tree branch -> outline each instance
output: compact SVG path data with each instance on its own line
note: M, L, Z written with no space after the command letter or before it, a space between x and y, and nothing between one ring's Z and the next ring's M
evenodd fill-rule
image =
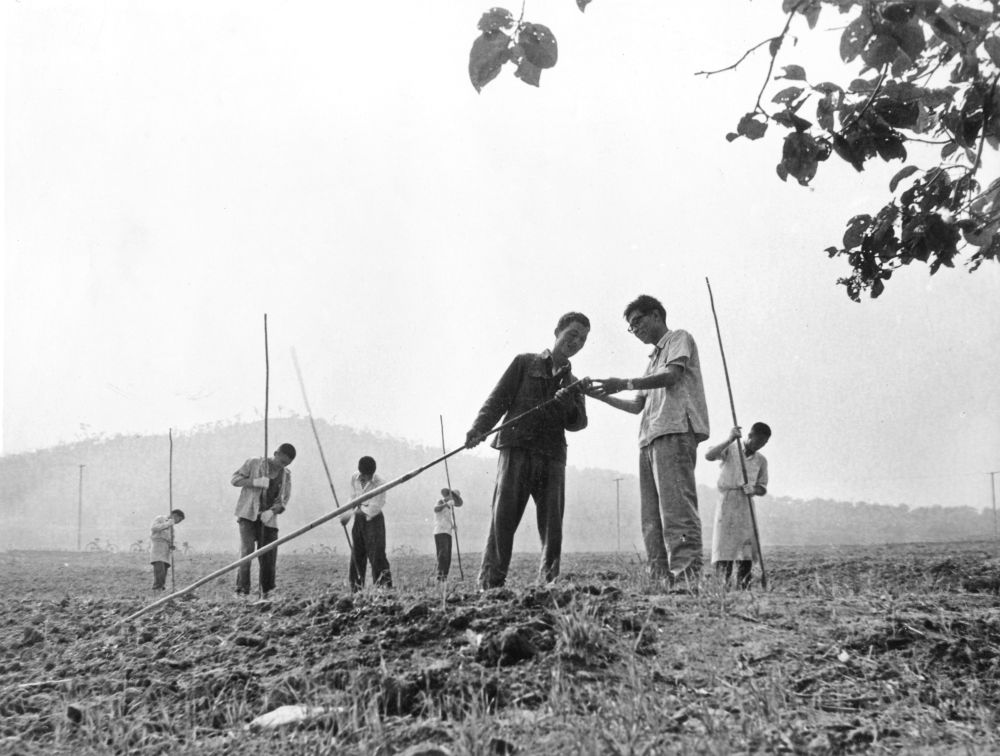
M777 37L773 37L764 40L750 48L734 63L721 69L709 71L699 71L693 75L704 75L706 78L716 74L735 69L751 54L764 45L773 41Z
M795 5L788 14L783 30L777 38L772 38L779 40L779 43L772 53L770 63L761 88L757 96L755 107L755 112L760 112L766 117L770 118L769 114L763 109L760 102L766 88L770 82L771 75L773 71L777 55L789 30L790 26L795 14L802 3L800 2Z

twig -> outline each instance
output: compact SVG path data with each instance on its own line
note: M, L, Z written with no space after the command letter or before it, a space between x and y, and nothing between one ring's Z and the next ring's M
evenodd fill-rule
M739 66L748 56L764 45L767 44L778 38L772 37L762 41L750 48L734 63L723 68L711 71L701 71L695 72L695 76L702 75L706 78L726 71L733 70Z
M760 102L765 90L770 82L774 66L776 62L776 58L784 39L787 34L794 16L797 10L802 3L798 3L789 13L784 27L781 33L777 38L779 43L772 53L770 63L761 88L758 94L755 105L755 112L759 112L769 118L770 117L760 104Z
M880 91L888 70L888 64L883 65L878 82L870 95L861 109L848 124L844 124L838 133L843 133L847 128L860 120L867 110L877 95Z

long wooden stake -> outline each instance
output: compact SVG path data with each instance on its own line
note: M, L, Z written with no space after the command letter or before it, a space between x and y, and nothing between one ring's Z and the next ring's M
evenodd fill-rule
M183 589L160 599L121 620L117 624L133 621L144 614L196 589L247 563L332 519L358 507L366 501L379 495L415 477L423 472L468 448L463 445L397 478L367 492L343 506L316 519L295 531L268 544L224 567L200 579ZM483 439L518 422L527 416L546 407L558 400L554 397L543 402L483 434ZM582 381L577 380L565 388L571 388Z
M173 504L172 493L173 453L173 449L172 428L168 429L169 449L168 499L169 503L169 510L168 515L172 520ZM172 523L170 530L170 567L172 592L176 590L174 555L175 544L174 543L174 528Z
M340 507L339 501L326 460L315 423L314 418L307 396L303 378L296 354L293 348L292 357L302 395L321 460L336 507ZM352 563L358 575L360 575L352 542L346 524L341 522L349 548Z
M739 427L737 419L730 379L715 306L709 279L705 277L722 360L734 427ZM761 548L757 520L754 507L753 497L747 493L747 501L750 513L755 548L761 570L761 584L763 588L767 589L767 576ZM737 438L737 448L741 466L744 484L749 483L741 440Z
M268 441L268 423L269 401L269 360L268 343L267 316L265 312L264 317L264 341L265 363L265 393L264 416L264 452L263 456L265 463L265 475L266 473L266 462L269 450Z
M454 507L450 507L455 543L457 557L461 580L464 580L464 572L462 565L457 528L457 522ZM443 416L439 415L441 430L442 452L446 451L445 442L443 420ZM450 493L451 487L450 474L448 468L447 461L444 461L447 485Z

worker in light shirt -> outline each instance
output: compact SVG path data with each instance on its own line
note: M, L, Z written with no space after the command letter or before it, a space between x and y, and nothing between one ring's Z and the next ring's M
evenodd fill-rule
M345 526L354 517L352 529L352 548L349 576L352 591L359 591L364 585L367 563L371 564L373 585L391 588L392 584L390 566L386 556L386 538L385 519L382 511L385 505L385 493L381 493L342 516L341 521ZM376 474L376 462L371 456L363 456L358 463L358 471L352 475L351 481L353 500L385 484L382 478Z

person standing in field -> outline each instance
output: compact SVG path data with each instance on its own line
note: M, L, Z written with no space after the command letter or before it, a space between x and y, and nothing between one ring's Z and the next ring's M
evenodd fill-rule
M694 473L698 443L708 438L709 423L697 345L689 333L680 329L670 330L666 323L666 311L661 302L649 295L641 295L626 306L624 314L630 332L641 342L653 346L645 372L638 378L610 378L595 380L588 387L589 394L620 410L640 415L639 440L639 476L642 531L652 579L665 581L681 590L696 590L703 563L701 526ZM623 390L635 390L635 396L627 398L612 396Z
M466 447L471 448L480 443L501 417L513 418L553 398L557 400L498 433L492 444L500 453L492 509L492 520L478 579L481 590L505 585L512 554L514 536L530 496L535 501L537 525L542 548L538 577L540 582L554 581L560 571L563 520L565 504L566 431L579 431L586 427L587 419L584 395L578 387L568 388L577 380L572 376L570 361L585 345L590 329L590 319L578 312L569 312L560 317L554 330L555 340L552 348L539 353L523 353L515 357L483 405L466 436Z
M739 445L732 443L742 436L740 428L734 427L723 442L708 449L705 456L708 461L721 460L718 484L721 496L716 509L711 558L717 574L726 585L730 582L735 564L737 571L737 584L740 589L749 589L751 581L752 564L757 554L749 497L766 495L768 482L768 460L758 451L770 440L771 430L764 422L753 423L743 447L743 462L741 466ZM746 484L743 473L746 469Z
M393 588L390 567L386 554L386 529L383 511L386 501L384 491L341 517L341 522L345 525L354 517L352 529L352 549L349 573L349 580L352 591L359 591L364 585L367 563L371 564L373 585ZM376 474L377 463L371 456L364 456L359 459L357 472L352 475L351 483L353 500L383 485L385 481Z
M450 569L452 550L452 532L454 524L454 508L463 506L463 500L458 490L446 488L441 488L441 497L434 506L434 536L437 561L437 580L442 583L447 579Z
M153 569L154 580L152 590L164 590L167 571L170 567L170 552L175 548L173 543L174 535L173 531L174 527L185 519L184 511L175 508L169 515L162 515L155 517L151 524L150 545L150 559Z
M295 447L288 443L282 443L270 458L250 458L232 475L231 484L241 489L235 511L240 537L240 556L244 557L278 539L277 516L285 511L291 495L291 475L287 468L296 457ZM263 597L267 599L276 587L277 548L259 556L259 585ZM236 589L238 595L250 595L251 570L249 562L238 567Z

